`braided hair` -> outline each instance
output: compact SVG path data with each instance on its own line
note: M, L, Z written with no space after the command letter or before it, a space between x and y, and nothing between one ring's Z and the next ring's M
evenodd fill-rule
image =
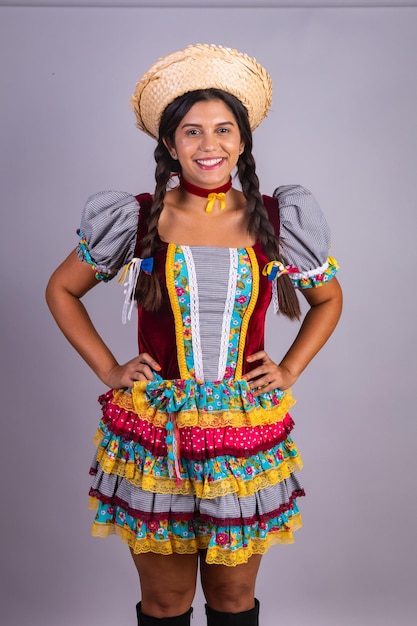
M182 171L179 162L171 157L164 143L164 139L171 145L175 145L174 136L178 125L194 104L201 101L222 100L232 112L238 124L244 149L237 163L238 175L247 204L249 215L248 232L261 243L269 259L281 261L279 250L279 240L268 217L268 213L263 203L254 158L252 152L252 134L246 108L236 97L222 90L212 88L193 91L180 96L167 106L161 118L158 141L154 154L156 164L155 177L156 183L153 202L148 222L148 232L141 242L141 257L146 258L155 255L159 245L158 222L163 206L167 186L172 174ZM140 272L135 295L139 305L150 311L156 311L161 307L162 294L155 262L151 276ZM278 280L277 284L279 311L291 319L298 319L300 315L300 306L295 290L289 277L284 274Z

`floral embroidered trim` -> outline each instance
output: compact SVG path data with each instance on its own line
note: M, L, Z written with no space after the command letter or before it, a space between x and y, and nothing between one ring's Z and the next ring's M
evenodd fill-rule
M249 303L242 321L239 343L237 363L235 373L235 380L238 380L242 378L243 363L243 358L249 321L254 310L258 296L259 290L259 267L255 253L252 247L248 247L247 252L250 259L252 270L252 290Z
M93 259L90 254L88 247L88 243L80 229L76 231L80 239L79 240L78 247L84 261L88 263L93 270L95 274L96 279L104 282L108 282L113 278L115 274L110 273L106 273L100 270L98 266Z
M176 245L171 243L168 246L166 258L166 284L174 318L177 349L177 357L181 378L186 379L190 379L191 377L187 367L184 347L183 328L181 311L176 292L174 272L174 265Z
M337 273L339 269L339 266L336 260L332 257L328 257L327 261L320 267L306 272L302 272L291 276L292 281L295 288L303 289L319 287L330 281Z

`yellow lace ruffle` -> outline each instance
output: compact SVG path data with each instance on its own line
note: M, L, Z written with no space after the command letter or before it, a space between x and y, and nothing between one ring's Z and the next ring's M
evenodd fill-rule
M146 553L150 552L163 555L178 554L194 554L201 550L206 550L206 562L210 564L230 566L234 566L246 563L251 556L255 554L264 555L273 544L290 544L294 542L293 533L302 526L301 514L297 513L289 521L286 530L272 531L263 539L251 539L245 549L231 551L217 546L209 548L210 536L184 540L173 536L168 543L149 538L138 540L133 532L127 527L122 528L114 524L101 524L94 521L91 532L93 536L104 538L114 534L120 537L132 550L135 554Z
M221 496L233 493L237 493L239 497L249 496L261 490L285 480L294 472L302 469L303 464L297 449L296 456L283 460L279 466L264 471L250 479L244 480L232 475L226 477L222 480L202 482L192 481L188 479L182 479L179 485L174 478L164 477L157 477L151 474L143 474L134 462L128 462L107 456L105 449L99 448L97 455L97 459L105 473L117 475L124 478L134 485L152 493L190 495L195 495L200 498L212 499Z
M283 420L285 416L296 401L287 389L284 396L281 400L280 404L267 409L260 406L248 411L235 410L203 411L179 411L175 420L179 428L187 427L218 428L230 426L238 428L272 424ZM149 405L145 395L146 381L136 381L133 387L131 393L121 390L114 391L112 403L128 411L136 413L142 419L151 423L156 427L165 427L170 418L166 412L158 411Z

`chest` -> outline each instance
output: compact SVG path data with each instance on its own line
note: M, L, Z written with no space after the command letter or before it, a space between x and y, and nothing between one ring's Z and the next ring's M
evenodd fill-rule
M255 239L248 231L248 216L245 211L228 211L208 214L203 212L198 214L191 212L173 210L168 207L161 212L158 224L158 233L161 240L166 243L173 242L189 246L206 246L232 248L254 246Z

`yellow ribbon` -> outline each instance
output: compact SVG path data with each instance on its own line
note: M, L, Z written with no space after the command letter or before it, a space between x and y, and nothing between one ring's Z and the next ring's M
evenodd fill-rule
M335 267L335 269L339 269L339 266L336 259L333 257L329 256L327 260L329 264L330 265Z
M213 206L216 199L220 201L221 205L220 206L220 210L223 210L225 207L225 202L226 194L222 192L220 193L210 193L208 196L208 201L205 210L205 212L210 213L212 212Z
M117 280L118 283L124 285L128 277L129 271L132 265L132 261L128 262L123 268L121 273Z

